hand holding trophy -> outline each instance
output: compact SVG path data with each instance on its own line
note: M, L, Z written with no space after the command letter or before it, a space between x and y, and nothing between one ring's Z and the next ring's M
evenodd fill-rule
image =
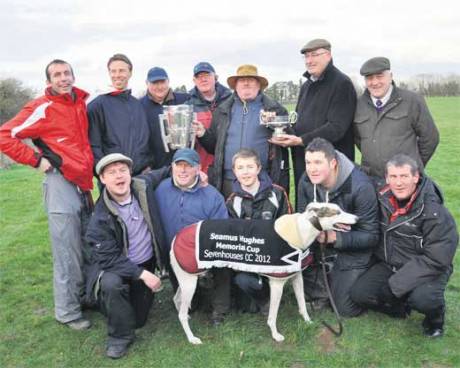
M275 138L285 133L284 129L291 125L295 124L297 117L297 112L292 112L288 115L281 115L277 116L275 112L260 110L260 124L261 124L269 128L274 130L272 136Z

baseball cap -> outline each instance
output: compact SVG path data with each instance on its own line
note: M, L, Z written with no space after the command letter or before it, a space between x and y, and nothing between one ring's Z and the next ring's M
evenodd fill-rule
M173 157L172 161L175 163L179 161L185 161L191 165L196 166L200 164L200 159L198 154L195 150L188 148L184 148L176 151Z
M148 82L153 82L151 83L161 80L168 80L169 78L167 73L164 68L158 67L152 67L148 72L147 78Z
M211 64L207 62L201 62L196 65L195 66L193 70L194 76L195 76L199 73L204 72L211 73L215 73L215 70Z

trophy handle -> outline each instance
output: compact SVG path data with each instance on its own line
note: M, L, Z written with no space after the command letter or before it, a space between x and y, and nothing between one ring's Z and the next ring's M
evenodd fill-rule
M194 149L196 139L196 135L193 129L191 129L190 133L191 137L190 142L190 148L193 149ZM197 114L198 113L194 112L192 114L192 122L195 121L197 121Z
M266 127L266 123L264 119L263 118L263 117L265 113L265 112L262 108L259 113L259 118L260 124L265 125Z
M160 129L162 140L162 141L164 145L165 152L170 152L168 145L169 137L166 132L167 130L168 122L167 115L165 114L159 114L159 119Z
M296 123L298 116L298 114L294 111L293 111L289 114L289 118L288 120L291 125Z

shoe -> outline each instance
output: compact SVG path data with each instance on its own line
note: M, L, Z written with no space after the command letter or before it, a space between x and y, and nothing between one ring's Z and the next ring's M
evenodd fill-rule
M129 344L123 345L114 345L108 346L106 352L106 356L112 359L117 359L121 358L126 355L128 350Z
M216 327L220 325L224 322L224 314L213 311L211 315L211 322L214 327Z
M423 330L423 334L428 337L433 338L442 337L444 333L443 327L442 324L438 323L431 323L429 319L426 316L422 323Z
M91 322L88 320L84 318L81 318L65 323L68 327L74 330L85 330L90 328L91 326Z
M430 328L424 329L424 335L430 338L435 338L442 337L444 333L444 332L443 328L431 327L433 328Z

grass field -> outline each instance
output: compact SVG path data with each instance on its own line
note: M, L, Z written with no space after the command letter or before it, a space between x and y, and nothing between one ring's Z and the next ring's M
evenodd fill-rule
M104 357L106 329L105 319L95 311L86 312L94 325L89 331L75 332L57 323L53 318L52 279L52 267L46 220L41 201L41 175L31 168L15 166L0 173L0 367L246 367L460 367L460 273L454 273L446 290L447 304L446 335L441 339L432 341L422 336L420 324L423 316L414 312L407 320L396 320L371 312L359 318L346 320L344 334L339 338L332 337L322 326L321 319L334 322L332 313L311 314L314 324L306 325L298 316L294 298L289 285L279 313L279 328L286 338L284 343L273 342L263 316L232 313L222 327L214 328L207 322L207 316L199 313L192 314L192 330L205 342L202 346L192 346L187 342L171 302L172 294L169 287L157 295L147 326L137 331L138 338L127 357L118 361L111 361ZM460 98L430 98L428 102L441 133L441 143L427 170L443 189L448 207L460 224L460 188L457 182L460 176L460 136L458 125L460 118ZM460 257L457 253L455 264L458 270L460 266Z

